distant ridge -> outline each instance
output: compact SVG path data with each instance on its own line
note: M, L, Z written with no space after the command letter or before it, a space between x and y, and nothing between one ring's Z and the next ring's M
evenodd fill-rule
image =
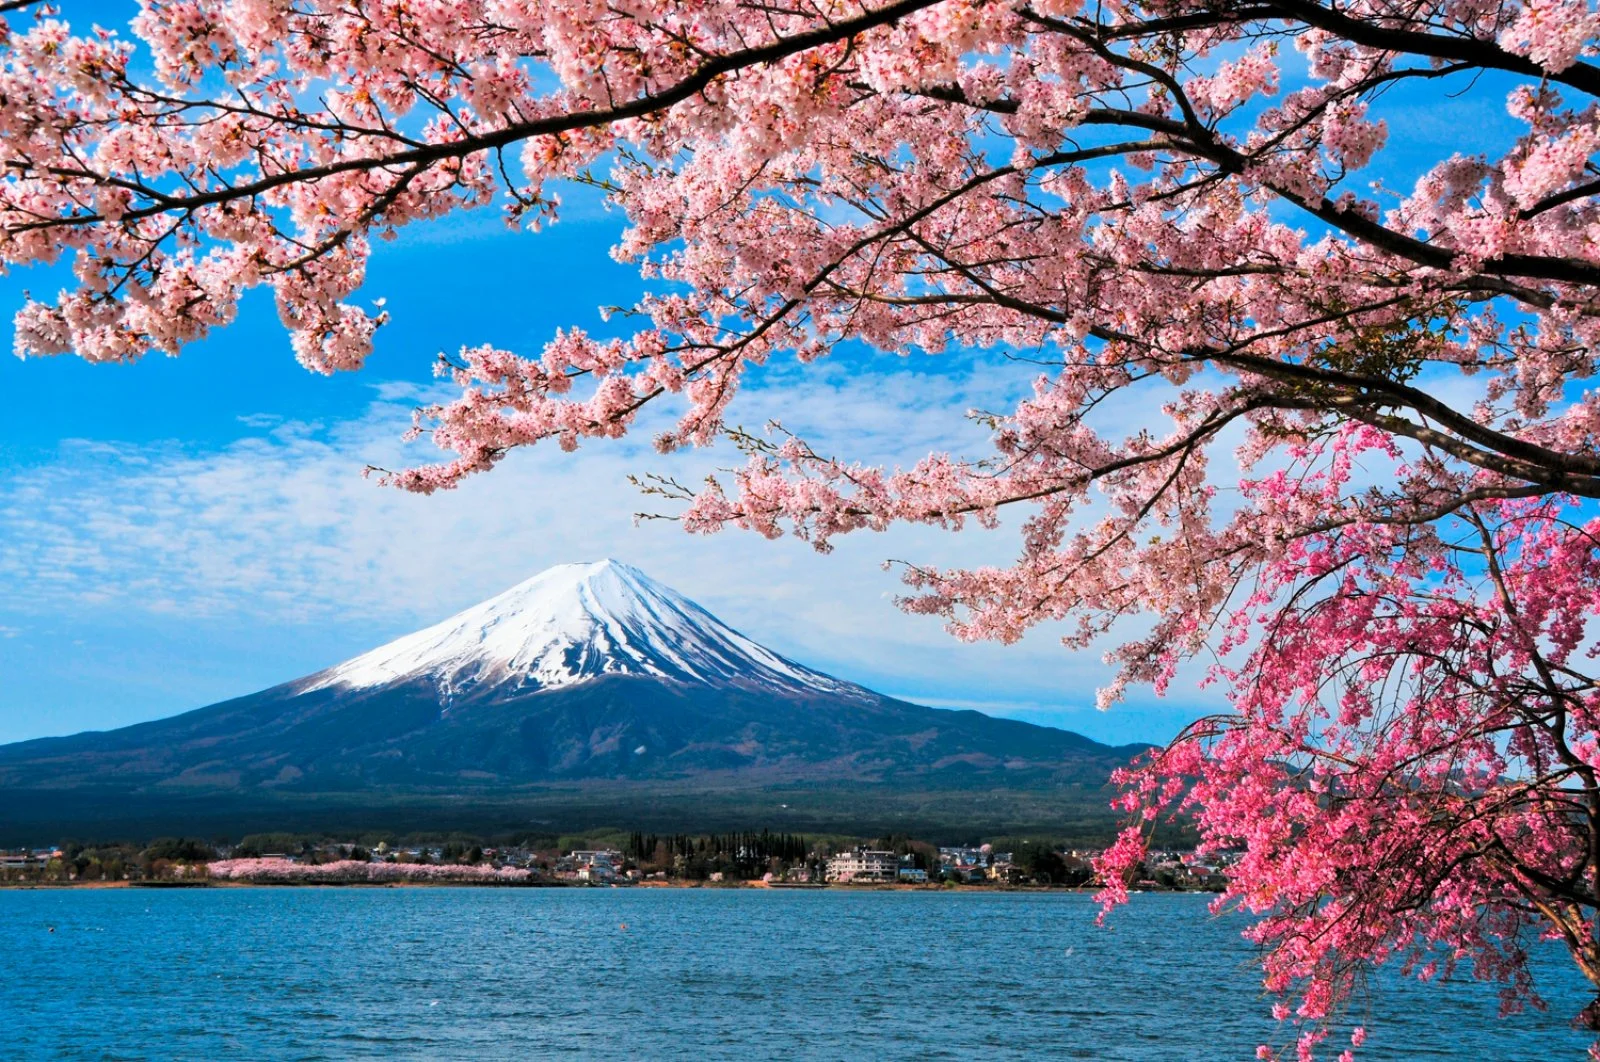
M305 678L177 716L114 730L0 746L0 844L8 825L81 823L101 835L119 822L262 821L339 813L368 821L398 807L425 818L437 811L560 805L564 823L602 814L635 820L678 802L685 817L708 801L736 809L777 788L853 795L809 804L870 821L874 805L918 809L915 793L986 792L992 808L1059 798L1104 809L1102 787L1110 771L1144 746L1109 747L1070 732L987 716L911 705L802 666L746 638L693 602L626 563L604 561L556 566L441 622Z

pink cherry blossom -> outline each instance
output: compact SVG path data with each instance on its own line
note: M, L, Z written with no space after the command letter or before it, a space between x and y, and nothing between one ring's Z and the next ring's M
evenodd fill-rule
M1064 622L1069 650L1112 645L1105 705L1141 682L1167 692L1187 662L1202 659L1232 704L1121 777L1130 827L1100 860L1107 903L1121 902L1150 830L1175 815L1191 820L1230 876L1219 906L1248 912L1298 1058L1316 1053L1363 969L1384 962L1423 979L1465 972L1500 984L1507 1009L1540 1003L1525 958L1534 939L1563 943L1578 973L1600 988L1600 688L1593 675L1600 394L1591 387L1600 327L1600 19L1585 0L1387 3L1016 0L631 0L415 0L351 6L312 0L143 0L131 38L13 10L0 63L0 263L64 263L71 280L18 310L15 351L113 362L174 353L232 321L244 291L270 287L297 358L317 373L359 368L389 317L364 290L367 260L402 226L488 208L531 230L560 219L564 183L598 186L627 223L614 250L653 284L615 336L565 328L537 352L467 345L438 364L462 393L416 418L447 459L380 478L421 493L451 488L520 448L552 441L563 450L627 434L651 404L678 414L656 441L662 452L733 438L743 466L703 486L647 481L687 531L798 535L825 551L837 536L910 522L958 530L1016 514L1017 558L1005 567L906 566L907 610L944 617L955 637L1013 642L1044 622ZM1030 393L1013 408L975 415L986 452L909 455L903 467L872 467L781 432L756 437L727 428L742 387L778 358L809 366L848 342L891 352L993 351L995 366L1038 363ZM1460 135L1422 166L1392 150L1421 101ZM1512 123L1505 139L1471 124L1490 108ZM1600 1002L1578 1017L1600 1028Z
M281 858L242 858L211 862L207 868L209 876L221 880L285 884L341 883L430 883L507 884L524 883L531 880L532 872L522 868L480 865L420 864L341 860L320 864L304 864Z

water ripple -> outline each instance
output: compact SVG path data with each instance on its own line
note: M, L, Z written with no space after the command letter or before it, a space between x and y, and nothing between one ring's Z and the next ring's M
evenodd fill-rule
M1266 1011L1237 922L1211 918L1197 896L1140 895L1109 931L1095 929L1090 898L1067 894L772 893L751 890L235 889L193 891L0 891L0 1029L9 1059L485 1059L560 1056L730 1060L869 1057L1144 1060L1250 1059L1257 1043L1285 1038ZM1512 1062L1581 1057L1588 1040L1566 1025L1585 997L1578 976L1553 954L1540 964L1551 1012L1498 1020L1493 990L1473 982L1427 987L1385 979L1358 1016L1372 1032L1362 1059L1489 1059Z

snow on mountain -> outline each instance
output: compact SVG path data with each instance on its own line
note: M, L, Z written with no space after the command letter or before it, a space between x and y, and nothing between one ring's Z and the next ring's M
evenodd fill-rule
M733 630L698 605L631 566L610 560L552 567L501 594L433 626L401 638L310 677L301 692L326 688L367 689L424 678L451 692L502 686L519 690L552 689L590 681L604 675L638 675L685 683L769 689L786 695L823 693L872 698L868 691L795 664Z

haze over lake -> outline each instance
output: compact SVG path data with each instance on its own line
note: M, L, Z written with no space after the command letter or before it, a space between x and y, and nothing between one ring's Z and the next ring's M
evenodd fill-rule
M1106 931L1093 926L1094 902L1082 893L761 892L744 889L350 889L301 887L186 890L0 891L0 1008L10 1057L76 1059L534 1058L556 1056L668 1059L890 1058L1249 1059L1260 1042L1283 1042L1290 1034L1271 1020L1236 919L1211 919L1203 895L1138 895ZM1540 964L1552 1010L1497 1020L1495 991L1477 982L1425 987L1383 976L1385 990L1351 1015L1371 1032L1361 1059L1490 1059L1511 1062L1580 1056L1588 1041L1566 1024L1583 1002L1577 976L1553 952Z

